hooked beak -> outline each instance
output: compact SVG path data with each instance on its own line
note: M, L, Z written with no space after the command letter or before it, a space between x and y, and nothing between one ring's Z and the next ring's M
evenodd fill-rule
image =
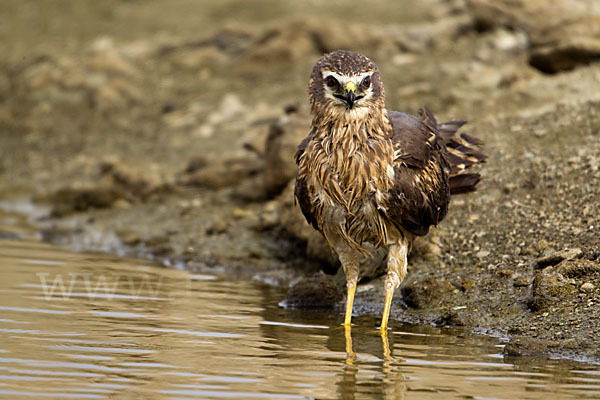
M355 96L356 88L353 82L348 82L345 89L346 93L345 97L344 98L347 104L349 109L353 109L354 102L356 99L356 94Z
M345 89L345 95L339 94L334 94L333 96L338 99L342 101L347 105L348 109L352 110L356 102L364 97L364 95L356 96L356 85L352 82L347 82Z

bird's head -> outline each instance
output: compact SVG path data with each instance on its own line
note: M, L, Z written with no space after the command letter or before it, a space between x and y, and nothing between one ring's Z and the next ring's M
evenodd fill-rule
M314 64L309 83L309 97L313 114L319 116L353 121L366 119L372 109L384 109L384 91L379 71L376 65L368 58L360 54L350 51L338 50L323 56Z

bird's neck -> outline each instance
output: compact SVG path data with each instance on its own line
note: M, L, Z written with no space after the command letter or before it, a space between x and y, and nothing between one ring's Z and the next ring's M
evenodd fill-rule
M357 110L349 110L338 112L322 114L313 112L313 138L321 143L332 151L344 150L348 150L351 156L353 145L361 147L371 141L376 141L385 140L391 136L392 131L392 127L387 116L387 111L382 107L372 107L372 108Z
M313 118L313 139L305 152L306 158L300 167L300 173L307 173L314 176L320 186L333 198L349 210L354 200L378 191L385 193L392 186L393 172L393 148L391 140L392 128L384 108L368 114L367 118L360 120L353 120L318 118Z

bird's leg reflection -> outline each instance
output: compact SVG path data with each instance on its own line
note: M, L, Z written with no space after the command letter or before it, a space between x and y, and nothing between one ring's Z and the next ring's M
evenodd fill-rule
M384 366L387 364L389 366L390 361L392 360L391 353L389 345L388 335L387 331L380 331L382 343Z
M350 325L344 325L345 335L345 348L347 356L346 363L353 363L356 358L356 355L353 350L353 345ZM392 359L391 352L389 344L388 333L387 331L377 331L380 335L382 343L382 347L383 357L384 361L389 365L389 363Z
M356 355L353 350L351 331L351 325L344 325L345 331L346 355L343 377L339 382L340 387L339 398L350 399L354 399L358 389L357 385L358 383L357 379L358 367L355 363Z
M346 399L354 399L359 392L361 387L366 386L372 391L380 395L382 399L398 400L405 399L406 395L406 380L403 374L399 370L399 366L394 364L395 360L392 357L387 331L383 331L369 332L369 337L363 337L359 342L363 343L368 342L376 346L369 346L368 348L373 349L378 348L372 340L371 334L375 333L379 335L381 339L383 355L381 365L381 375L379 383L375 384L371 379L364 381L359 380L358 375L361 365L353 348L353 344L350 326L344 326L346 358L343 370L343 378L338 381L339 391L339 397Z
M347 356L346 360L346 364L350 365L353 364L355 359L356 359L356 355L353 350L351 331L351 326L349 325L344 325L345 330L346 352Z
M406 380L403 374L399 371L397 366L394 366L394 359L392 358L387 331L381 331L382 349L383 353L382 370L383 377L381 387L383 399L391 399L398 400L405 399L406 393Z

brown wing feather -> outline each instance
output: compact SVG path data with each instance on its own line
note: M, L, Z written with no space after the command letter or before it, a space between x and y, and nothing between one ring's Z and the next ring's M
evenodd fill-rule
M305 218L316 230L321 231L317 219L315 211L313 210L313 206L305 178L297 178L295 184L294 193L295 199L298 203ZM295 160L298 165L299 160L305 151L308 144L312 138L312 135L308 135L300 144L295 155Z
M413 234L421 236L427 233L431 225L436 225L445 217L450 199L450 191L448 171L450 166L445 156L445 150L442 137L439 133L436 120L428 110L422 110L420 120L407 114L391 111L387 113L393 128L392 141L396 152L394 165L395 169L395 180L394 185L390 191L389 202L386 214L392 222Z
M295 198L298 203L303 214L306 220L312 225L315 230L321 231L313 208L310 195L307 186L305 178L297 178L295 184L295 188L294 192Z
M467 122L462 120L439 124L429 110L425 108L420 111L420 119L410 115L388 110L388 117L393 127L393 135L392 139L396 153L395 163L396 181L391 193L388 214L395 222L413 234L422 235L427 233L431 225L436 225L446 216L450 195L472 192L481 178L478 173L462 173L466 169L486 161L486 156L481 150L482 141L463 132L459 138L454 135Z
M312 134L310 134L305 138L304 138L300 144L299 144L296 152L294 157L297 165L299 162L299 160L302 155L305 151L308 144L312 138Z

